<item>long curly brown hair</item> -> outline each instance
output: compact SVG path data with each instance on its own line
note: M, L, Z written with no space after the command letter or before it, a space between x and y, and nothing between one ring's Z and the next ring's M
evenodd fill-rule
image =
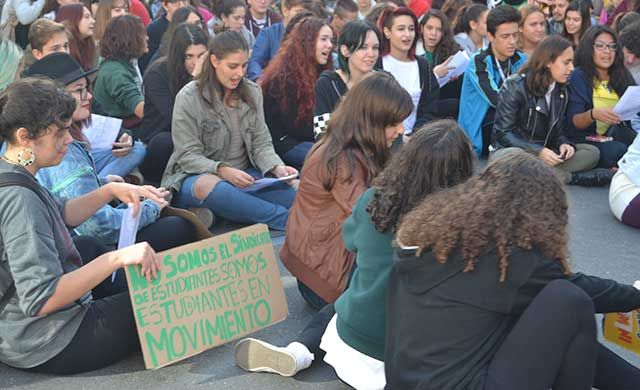
M398 231L397 241L403 245L418 247L418 256L426 249L431 249L439 262L444 263L455 248L460 248L466 263L465 272L472 271L480 256L495 248L499 256L500 282L505 281L511 249L515 247L527 250L538 249L548 258L560 261L566 273L570 273L567 258L567 235L566 231L568 220L566 195L562 185L551 169L537 158L522 151L514 151L492 161L483 173L456 187L430 196L406 216Z
M280 108L285 115L293 120L295 126L312 125L313 111L315 104L315 84L320 74L325 70L333 68L331 55L325 65L319 65L316 59L316 42L320 31L323 26L331 26L326 22L317 18L308 18L298 23L285 40L274 58L265 69L261 84L265 95L269 95L279 102Z
M395 231L403 216L412 209L426 196L437 191L454 186L469 179L472 175L474 158L471 145L465 133L454 120L447 119L432 122L419 129L412 137L410 142L402 148L400 152L394 156L385 168L374 180L372 185L375 189L373 198L369 204L368 210L376 230L380 232Z

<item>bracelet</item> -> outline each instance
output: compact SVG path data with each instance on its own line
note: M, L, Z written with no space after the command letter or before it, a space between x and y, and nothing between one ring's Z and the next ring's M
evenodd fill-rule
M593 109L589 109L591 110L589 111L591 120L594 121L596 120L593 115Z

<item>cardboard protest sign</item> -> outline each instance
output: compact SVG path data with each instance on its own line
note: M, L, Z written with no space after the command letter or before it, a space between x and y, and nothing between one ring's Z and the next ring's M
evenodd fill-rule
M640 355L640 310L634 310L627 313L610 313L605 315L604 322L603 331L605 339Z
M125 269L136 322L146 368L159 368L244 336L285 319L288 313L287 304L269 232L266 225L255 225L170 250L158 254L162 267L157 279L150 282L140 275L139 266L130 266Z

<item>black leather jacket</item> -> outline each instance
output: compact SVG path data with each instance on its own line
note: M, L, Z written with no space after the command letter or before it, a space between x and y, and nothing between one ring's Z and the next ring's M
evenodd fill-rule
M546 147L558 152L560 144L572 144L566 136L566 120L565 120L568 97L566 85L555 84L551 97L549 106L544 96L540 97L533 96L526 86L524 74L517 74L508 79L500 90L494 123L494 135L499 147L517 147L536 154L540 152L542 148Z

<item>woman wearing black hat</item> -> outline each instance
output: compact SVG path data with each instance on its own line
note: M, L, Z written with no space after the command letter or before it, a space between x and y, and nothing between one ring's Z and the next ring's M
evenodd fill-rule
M80 196L100 188L106 180L101 178L94 165L95 157L87 148L88 141L83 132L90 117L91 94L88 89L87 75L94 71L85 72L72 56L65 53L58 53L36 61L28 71L28 75L42 75L47 76L65 85L65 89L76 99L76 107L73 113L70 132L74 139L60 164L39 171L37 177L41 184L50 190L55 197L64 201ZM185 244L194 240L192 227L188 221L176 216L159 218L163 206L149 200L144 200L141 205L137 242L147 241L155 250L160 251ZM117 207L106 204L84 222L75 228L76 233L97 238L106 245L115 246L118 241L120 228L127 206L122 204ZM131 142L128 135L129 139L122 142L115 142L113 146L122 147L124 143Z
M27 78L12 84L0 94L0 138L7 143L7 150L0 162L0 288L0 362L19 368L48 373L69 374L93 370L114 363L138 348L135 324L122 267L129 265L140 265L142 274L148 278L156 277L159 264L152 248L146 242L107 254L95 239L82 236L72 240L66 227L80 224L107 203L116 198L126 203L132 203L136 213L140 208L140 198L148 198L164 207L166 191L147 186L139 187L124 183L110 183L81 197L62 202L56 200L33 178L39 170L60 163L73 140L68 131L76 104L73 97L49 80ZM116 276L112 284L111 277L115 271Z

